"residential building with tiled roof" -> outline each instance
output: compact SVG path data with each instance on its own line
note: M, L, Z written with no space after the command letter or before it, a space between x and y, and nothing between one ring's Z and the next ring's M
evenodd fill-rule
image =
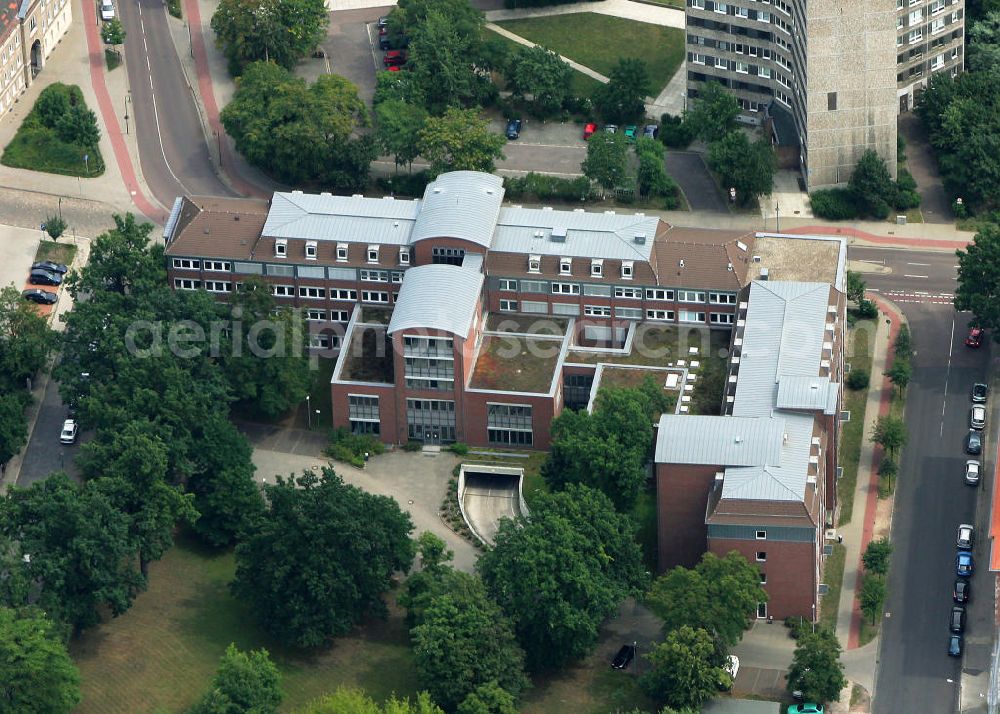
M0 5L0 117L12 109L19 98L43 68L46 60L68 29L72 21L72 10L70 0L1 0Z

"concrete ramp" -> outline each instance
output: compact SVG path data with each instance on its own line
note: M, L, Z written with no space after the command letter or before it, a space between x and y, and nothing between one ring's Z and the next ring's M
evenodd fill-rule
M492 544L502 518L513 519L527 513L521 494L523 472L522 468L496 466L481 464L463 464L459 473L458 495L461 512L468 526L478 539L488 544Z

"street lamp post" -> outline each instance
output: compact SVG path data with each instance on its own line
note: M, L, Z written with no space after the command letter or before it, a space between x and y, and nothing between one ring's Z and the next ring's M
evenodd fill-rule
M307 394L306 398L307 406L307 420L310 431L312 427L311 423L312 415L311 404L310 402L311 396Z
M780 233L780 224L779 209L779 205L776 201L775 209L776 227L776 233Z
M129 134L129 126L128 122L129 118L128 109L128 105L130 101L130 98L127 94L124 98L124 122L125 126L126 134Z
M812 632L815 633L816 629L816 606L814 602L812 605Z

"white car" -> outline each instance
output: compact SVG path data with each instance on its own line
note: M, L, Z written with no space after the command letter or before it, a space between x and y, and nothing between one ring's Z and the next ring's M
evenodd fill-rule
M60 436L60 443L65 444L71 444L75 443L78 433L78 426L73 419L67 419L64 422Z
M109 21L115 18L115 8L112 0L102 0L100 8L101 18L104 21Z
M958 526L957 539L957 547L961 550L970 550L973 548L974 530L973 526L969 524L962 524Z
M985 406L981 404L974 404L971 410L970 419L970 426L974 429L981 430L985 428L986 414Z
M734 655L729 655L726 664L724 665L724 669L729 676L732 683L734 683L738 674L740 666L740 661L738 657ZM731 686L726 689L731 688Z
M965 478L965 483L968 485L978 485L980 478L980 462L977 460L970 460L972 459L966 461Z

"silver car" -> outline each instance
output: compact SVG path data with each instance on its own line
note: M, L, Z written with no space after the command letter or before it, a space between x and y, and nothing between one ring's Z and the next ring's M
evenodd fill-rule
M972 407L970 415L970 427L977 430L985 429L986 413L985 405L977 404Z
M966 461L965 476L965 483L968 485L978 485L980 478L980 462L977 460L970 460L972 459Z

